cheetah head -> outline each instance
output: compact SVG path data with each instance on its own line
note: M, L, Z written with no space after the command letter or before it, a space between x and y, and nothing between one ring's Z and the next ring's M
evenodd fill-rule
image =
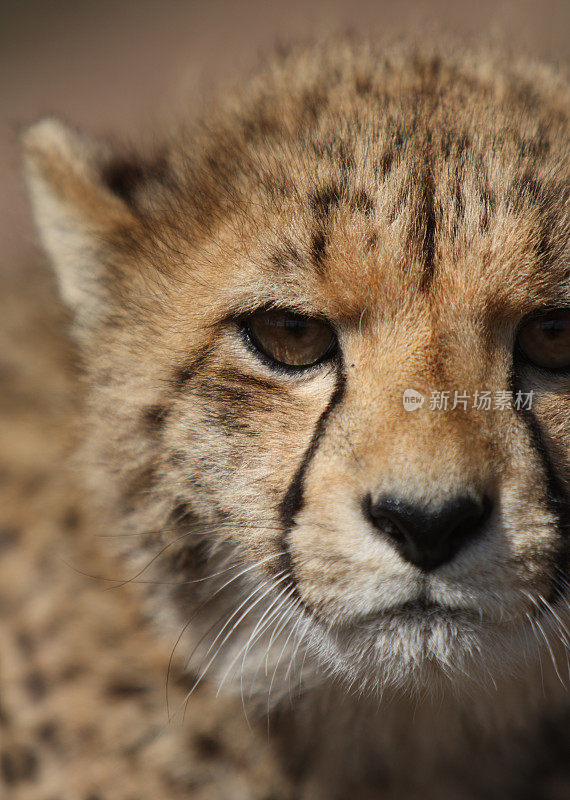
M567 84L549 72L531 78L520 68L467 57L382 54L345 46L290 57L173 139L160 155L148 159L112 151L48 119L29 129L25 142L28 173L40 232L73 317L87 377L82 453L88 491L117 533L126 557L151 596L162 625L189 625L205 671L220 665L223 676L267 674L277 688L306 660L314 676L334 675L359 688L422 688L493 679L559 647L566 639L570 464L570 213Z

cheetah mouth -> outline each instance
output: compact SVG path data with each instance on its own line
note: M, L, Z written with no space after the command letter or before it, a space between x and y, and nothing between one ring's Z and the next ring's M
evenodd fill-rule
M501 641L509 639L500 635L493 620L487 619L478 608L437 602L420 596L378 610L323 632L323 649L315 651L325 664L331 663L341 678L345 667L349 686L356 678L364 691L376 691L391 688L398 691L415 692L420 687L428 691L445 691L447 687L473 681L477 684L485 681L489 670L499 673L503 669ZM481 668L481 652L485 652L485 670Z
M468 607L454 606L429 600L421 597L386 607L358 618L353 625L357 628L369 628L380 623L421 623L428 624L432 622L443 622L474 625L483 621L481 612Z
M423 592L414 598L392 604L362 615L352 622L355 627L368 626L388 621L407 621L424 622L432 620L465 623L483 623L485 616L482 611L469 606L447 603L430 599Z
M480 619L480 615L473 610L466 607L452 606L432 601L429 601L423 598L419 598L392 606L382 611L382 616L395 617L412 618L416 619L425 617L430 618L436 617L441 618L463 620L468 618L473 621Z

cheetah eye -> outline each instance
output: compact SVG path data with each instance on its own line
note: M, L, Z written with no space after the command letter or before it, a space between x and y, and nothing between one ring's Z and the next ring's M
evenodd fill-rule
M570 309L563 309L546 312L533 317L523 324L519 331L517 342L520 350L526 359L534 365L552 371L565 371L570 369Z
M323 321L284 311L268 311L251 314L242 324L244 330L253 346L265 356L280 365L300 368L312 366L333 356L337 345L337 339L330 325Z

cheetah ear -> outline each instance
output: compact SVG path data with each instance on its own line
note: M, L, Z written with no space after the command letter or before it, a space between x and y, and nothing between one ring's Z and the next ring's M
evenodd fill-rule
M22 138L26 172L36 222L43 245L54 266L62 298L72 309L80 326L94 321L104 310L109 294L105 263L105 244L113 232L130 227L135 223L133 212L125 200L105 181L105 167L112 154L102 145L68 128L62 122L47 118L27 128Z

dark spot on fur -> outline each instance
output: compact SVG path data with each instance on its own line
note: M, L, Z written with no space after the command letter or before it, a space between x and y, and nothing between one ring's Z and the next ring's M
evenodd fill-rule
M485 187L480 190L480 200L482 208L481 208L479 228L482 233L484 233L488 229L490 218L494 211L496 203L493 195L489 188Z
M10 549L18 543L20 536L20 532L15 528L8 527L0 529L0 554L5 551Z
M126 485L123 496L126 510L130 512L134 510L138 503L146 500L156 481L156 472L153 464L149 464L138 472L134 473Z
M213 344L209 344L199 349L195 354L191 362L181 367L175 372L174 379L174 384L178 389L182 389L196 377L200 370L207 362L213 351Z
M466 132L461 133L456 140L456 152L458 157L462 158L470 146L470 138Z
M309 199L312 210L318 216L322 218L328 217L332 211L339 207L342 197L342 190L337 186L332 185L318 190L311 195Z
M161 180L166 176L167 163L165 158L161 156L149 162L142 162L134 156L127 157L122 156L112 158L103 166L102 173L103 180L110 190L132 205L135 191L143 184L150 180Z
M36 777L38 770L38 760L36 755L30 747L26 746L16 746L8 750L4 750L0 755L0 773L6 785L12 786L23 781L31 781Z
M301 266L303 262L300 252L293 242L289 241L285 241L279 246L275 248L270 256L270 260L273 265L279 269L295 266Z
M217 383L212 385L200 387L201 396L211 399L216 404L214 409L212 409L212 419L219 422L225 420L229 414L238 421L243 410L251 406L252 396L246 385L241 386L237 385L226 385Z
M388 207L386 213L387 219L390 224L394 222L402 212L403 210L409 195L410 187L405 185L398 191L398 192Z
M523 104L528 110L532 110L540 105L540 98L535 88L530 82L523 81L519 78L518 80L512 82L510 87L509 87L515 100Z
M10 718L4 706L3 702L0 702L0 726L7 728L10 723Z
M255 412L274 412L276 398L288 398L286 389L263 379L229 368L219 370L215 380L200 382L197 389L203 402L210 399L209 414L211 421L224 426L229 433L243 431L255 436L258 432L257 428L248 421L248 416Z
M370 93L372 88L372 80L370 76L360 76L356 78L355 87L357 94L361 96L366 95Z
M7 752L2 752L0 755L0 773L5 784L12 785L16 782L16 768L11 754Z
M424 204L425 212L424 235L423 248L424 246L424 263L427 273L431 275L433 273L434 265L435 241L436 221L434 203L434 192L433 181L428 181L426 185Z
M542 266L547 266L556 251L557 247L564 247L566 243L557 243L557 236L560 230L560 221L555 209L565 206L570 196L570 188L566 185L539 181L527 173L511 183L507 196L507 203L510 210L516 212L527 207L536 212L538 217L536 235L535 253Z
M62 520L62 525L67 531L71 533L77 531L81 523L81 514L78 508L74 506L70 506L66 511Z
M547 127L545 127L544 123L540 123L538 132L536 136L528 141L528 155L533 159L541 159L549 153L551 145Z
M208 558L208 552L207 543L203 540L194 539L189 545L181 548L171 557L170 564L172 571L187 577L193 576L197 574L207 562Z
M258 376L245 373L227 366L219 371L218 376L221 380L227 383L236 383L250 389L254 388L267 393L282 396L286 395L286 391L279 385Z
M186 578L194 577L207 561L207 543L203 537L204 526L200 527L201 521L199 516L187 502L181 502L171 512L170 518L173 524L185 534L190 534L194 529L196 536L185 536L183 540L182 545L168 555L167 571L179 574ZM206 529L210 529L212 523L208 523Z
M374 204L373 202L364 189L358 189L351 197L350 202L350 206L352 210L363 212L367 215L370 215L374 209Z
M356 164L353 149L349 144L342 140L338 141L338 153L337 157L339 166L341 170L345 175L355 169Z
M328 104L328 98L324 93L316 89L305 91L302 97L302 105L304 117L304 121L316 122Z
M441 143L440 141L441 154L443 157L445 159L449 158L452 150L453 140L451 132L448 130L444 130L441 135Z
M313 234L310 246L310 253L312 262L317 269L321 272L326 254L327 238L325 232L321 230Z
M37 737L43 742L49 745L54 746L57 742L59 731L57 724L52 721L47 721L39 726L37 730Z
M107 686L105 694L111 699L127 699L141 696L149 692L149 687L146 685L129 681L118 680Z
M392 149L387 149L382 154L378 163L378 170L380 179L385 179L385 178L391 170L394 159L394 153Z
M397 152L401 149L403 145L405 140L404 133L400 126L395 126L392 130L392 137L391 142L393 150Z
M373 231L367 236L366 243L366 250L370 251L375 249L378 243L379 238L377 232Z
M197 734L193 739L192 744L200 758L207 760L218 758L223 754L223 748L219 739L207 734Z
M85 667L79 663L75 662L68 665L64 669L61 674L61 678L62 682L73 682L82 676L85 672Z
M175 525L187 526L195 524L199 520L198 516L188 503L182 502L175 507L171 513L170 518Z
M275 118L269 115L266 108L261 103L254 110L254 115L246 119L242 120L244 140L249 143L266 139L280 130L279 126Z
M24 680L24 684L31 697L34 701L38 701L44 698L47 693L47 682L44 675L38 670L32 670Z
M544 205L544 185L527 173L513 180L507 190L507 202L510 209L516 213L520 212L524 206L540 206Z
M141 164L131 160L115 158L104 166L102 175L103 181L111 191L115 193L124 199L130 200L134 188L144 180L144 170Z
M33 638L29 632L25 630L20 630L17 635L17 643L24 656L28 659L33 655L36 649L35 643Z
M421 285L424 290L429 286L434 272L435 241L436 229L436 212L434 179L428 163L417 177L418 182L419 196L417 210L413 220L409 234L409 241L413 252L417 253L423 264L423 271Z
M143 418L147 426L153 429L161 428L168 414L168 409L161 406L153 406L145 409L143 413Z
M465 208L465 204L462 190L461 181L462 175L458 174L455 179L453 188L454 200L454 209L453 232L454 236L457 236L459 229L464 217Z

